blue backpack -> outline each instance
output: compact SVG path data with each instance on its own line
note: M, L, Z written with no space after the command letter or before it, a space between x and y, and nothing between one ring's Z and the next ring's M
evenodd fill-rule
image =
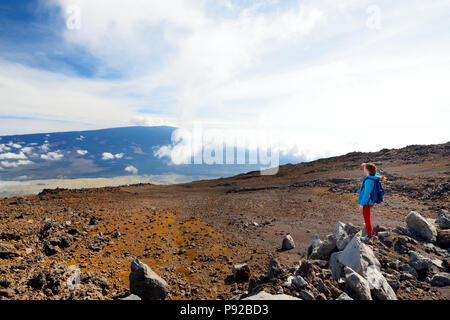
M376 180L374 188L371 195L371 199L376 203L378 204L382 202L384 199L384 193L385 195L384 189L380 180Z

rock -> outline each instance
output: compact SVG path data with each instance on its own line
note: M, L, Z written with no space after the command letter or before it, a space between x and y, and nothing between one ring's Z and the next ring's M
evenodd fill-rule
M399 267L399 269L402 271L408 273L413 277L416 279L418 278L418 274L415 268L411 266L408 264L404 264Z
M410 264L415 270L419 272L423 270L425 272L429 270L433 264L431 260L431 259L425 257L414 251L410 251Z
M438 273L433 276L431 280L431 284L434 286L442 287L450 285L450 274L442 272L443 273Z
M301 299L291 296L284 294L279 294L273 295L264 291L262 291L254 295L247 297L241 300L301 300Z
M437 233L436 228L428 221L416 212L412 211L406 216L406 223L408 231L412 234L428 242L435 241Z
M441 229L450 229L450 215L448 211L443 209L440 209L438 212L438 217L436 221L438 225Z
M281 278L285 275L285 271L282 268L277 259L276 259L272 257L271 258L269 262L269 267L267 273L267 278L270 279L277 279Z
M237 264L232 267L232 271L234 278L236 282L244 282L249 280L251 273L250 269L248 265L244 263L245 264Z
M140 261L139 259L134 259L131 265L131 272L129 276L130 286L130 292L137 295L144 300L160 300L164 299L170 291L169 285L160 277L148 266Z
M315 300L314 296L311 292L306 290L301 290L303 291L300 291L299 295L301 299L306 300Z
M298 289L302 289L306 287L308 284L301 276L297 276L291 279L291 281L292 285L296 288Z
M33 289L38 290L42 289L46 284L46 279L44 273L41 272L27 282Z
M13 247L7 244L0 244L0 259L10 259L19 256L19 255Z
M441 248L445 248L446 249L450 248L450 229L445 229L447 230L440 230L437 234L437 243Z
M450 270L450 258L445 258L443 261L443 265L449 272Z
M347 232L345 230L345 224L339 221L338 221L335 226L333 233L333 237L334 236L336 240L339 240L347 238L348 236Z
M337 298L335 299L337 300L354 300L344 292Z
M347 286L358 300L372 300L369 284L362 276L350 268L346 266L344 269L345 275L345 282Z
M397 300L396 294L380 271L374 266L369 266L366 272L366 277L370 287L371 295L374 299L381 300Z
M12 289L8 288L9 289L0 289L0 297L5 297L10 298L14 296L14 291Z
M321 273L321 268L317 266L313 263L309 261L302 261L302 262L299 268L296 273L296 275L300 275L302 277L307 281L310 282L315 278L317 274Z
M283 238L282 245L282 249L285 250L289 250L295 248L295 244L293 239L291 235L289 234Z
M337 241L336 244L337 249L341 251L345 249L345 248L351 240L352 238L350 235L349 237Z
M338 262L345 266L350 268L359 274L364 276L366 270L368 266L374 265L378 268L380 267L380 263L373 253L372 249L368 246L361 242L359 235L360 234L356 234L345 248L338 257Z
M332 276L334 280L339 280L344 274L344 267L339 261L339 255L342 253L340 252L335 252L331 254L329 262L329 267L332 273Z
M322 245L322 242L317 234L315 234L312 243L309 247L308 250L307 257L310 258L312 254L316 252L318 248Z
M336 240L333 235L328 235L326 239L325 239L317 250L313 252L312 253L309 258L311 259L328 260L329 257L331 253L336 247Z
M121 299L122 300L141 300L141 298L139 296L132 294L126 297Z

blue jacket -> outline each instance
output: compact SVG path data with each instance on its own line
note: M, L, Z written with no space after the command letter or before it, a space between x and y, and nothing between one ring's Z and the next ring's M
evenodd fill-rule
M375 176L373 176L369 175L364 178L361 184L359 193L358 202L361 206L368 205L372 205L376 203L371 199L371 194L374 189L376 181L381 179L381 175L377 172Z

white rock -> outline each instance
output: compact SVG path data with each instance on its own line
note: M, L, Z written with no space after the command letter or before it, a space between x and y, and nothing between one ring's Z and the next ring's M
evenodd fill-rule
M433 224L416 212L412 211L406 216L406 222L408 230L413 234L429 242L436 241L437 231Z
M331 254L329 262L329 269L331 270L333 279L335 280L339 280L343 275L344 265L341 264L338 259L341 252L335 252Z
M418 252L412 251L409 252L410 256L410 263L413 268L418 271L425 270L427 270L431 268L433 264L432 260L421 255Z
M350 268L346 266L344 270L345 272L345 279L347 287L351 290L355 297L359 300L372 300L369 284L366 279L365 279L360 275Z
M335 299L337 300L354 300L344 292L337 298Z
M164 299L169 292L170 288L164 279L158 276L150 267L143 263L138 259L134 259L131 265L131 272L129 276L130 286L130 292L137 295L144 300L157 300Z
M450 215L448 211L443 209L440 209L438 212L438 217L436 221L440 228L443 229L450 229Z
M293 239L291 235L289 234L283 238L282 245L282 249L287 250L289 250L295 248L295 244Z
M301 300L301 299L291 296L284 294L279 294L273 295L264 291L262 291L254 295L247 297L241 300Z
M343 265L349 267L356 272L363 276L364 276L368 266L375 265L379 270L380 264L378 260L370 247L361 242L359 234L356 234L345 248L338 257L338 261Z
M396 294L380 271L374 266L369 266L366 272L366 277L368 284L369 282L369 287L371 291L371 295L374 299L381 300L397 300Z

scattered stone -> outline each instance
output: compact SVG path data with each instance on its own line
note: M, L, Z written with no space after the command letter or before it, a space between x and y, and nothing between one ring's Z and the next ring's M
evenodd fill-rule
M426 271L425 272L429 270L433 264L431 260L431 259L425 257L414 251L410 251L410 263L413 268L418 272L422 271Z
M408 231L412 234L428 242L436 241L437 232L435 227L418 213L413 211L411 211L406 218L406 222Z
M300 298L304 300L315 300L315 298L313 294L309 291L305 290L301 290L299 294Z
M442 248L446 249L450 248L450 229L445 229L447 230L439 230L439 232L437 234L437 244Z
M349 295L344 292L335 300L355 300L353 299L349 296Z
M236 282L245 282L249 280L251 273L250 269L248 265L244 263L245 264L237 264L232 267L232 271L234 278Z
M130 286L130 292L137 295L144 300L160 300L165 299L167 295L170 291L169 285L160 277L148 266L140 261L139 259L134 259L131 265L131 272L129 276Z
M293 239L291 235L289 234L288 234L283 238L282 245L282 249L285 250L289 250L295 248L295 244Z
M344 269L345 275L345 282L348 287L352 292L358 300L372 300L369 284L362 276L350 268L346 266Z
M367 281L368 281L372 297L378 300L397 300L396 294L380 271L373 265L369 266L366 272Z
M11 259L16 257L19 256L19 255L13 247L7 244L0 244L0 259Z
M10 298L14 296L14 291L12 289L8 288L9 289L0 289L0 297L3 297Z
M270 279L277 279L281 278L285 275L285 271L282 268L278 260L273 257L272 257L269 262L269 267L267 273L267 278Z
M289 295L283 294L279 294L273 295L264 291L262 291L254 295L247 297L241 300L302 300L300 299Z
M302 289L306 287L309 284L300 276L295 276L291 281L292 285L296 288L298 289Z
M332 235L328 235L327 237L317 249L313 252L312 253L309 258L312 259L328 260L329 257L333 250L335 250L336 246L336 240L334 236Z
M139 296L132 294L130 294L130 295L126 297L121 299L122 300L142 300Z
M450 229L450 215L448 211L443 209L440 209L438 212L438 217L436 221L438 225L441 229Z
M449 286L450 284L450 274L442 272L443 273L438 273L433 276L431 280L431 284L434 286L440 287Z
M310 258L312 254L316 252L318 248L322 245L322 241L320 240L319 235L315 234L312 243L308 249L308 254L307 252L308 259Z

